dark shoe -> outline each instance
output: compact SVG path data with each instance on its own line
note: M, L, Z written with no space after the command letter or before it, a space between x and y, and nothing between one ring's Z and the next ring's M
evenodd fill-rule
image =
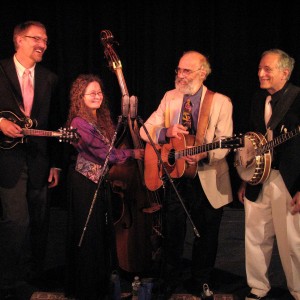
M190 294L200 297L203 291L203 283L200 282L195 280L196 279L190 278L192 279L187 279L183 284L184 289Z
M170 299L173 294L175 291L178 285L177 283L165 283L167 284L163 284L160 288L160 291L157 298L159 300L166 300Z
M267 299L267 298L266 294L265 296L259 296L252 293L250 293L246 296L245 300L262 300Z
M38 291L39 290L35 287L25 282L21 282L21 281L17 283L16 288L16 299L21 300L30 300L34 292Z
M16 294L15 289L11 288L7 289L1 289L0 292L0 299L3 300L16 300L17 298L16 299Z
M202 299L206 299L213 298L213 293L208 284L194 279L195 278L191 278L191 279L186 280L183 285L184 289L189 293Z

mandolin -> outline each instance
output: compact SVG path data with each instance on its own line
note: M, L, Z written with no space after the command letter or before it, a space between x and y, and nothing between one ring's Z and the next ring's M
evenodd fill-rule
M46 137L53 137L57 138L61 142L65 142L74 143L78 142L80 136L77 132L77 129L73 128L61 128L57 131L51 131L41 130L30 128L36 125L36 121L32 120L27 117L20 117L10 111L0 111L0 116L18 125L22 128L22 132L24 136L19 138L15 138L9 137L0 132L0 149L11 149L20 143L26 143L27 139L26 138L27 136Z

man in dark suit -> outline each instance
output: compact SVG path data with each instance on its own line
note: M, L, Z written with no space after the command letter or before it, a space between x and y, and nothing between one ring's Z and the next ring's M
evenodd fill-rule
M22 128L33 125L33 128L44 130L57 130L57 113L52 116L51 110L57 107L57 76L39 64L48 45L48 39L45 26L39 22L29 21L15 26L13 39L16 52L13 58L0 61L0 133L1 137L0 148L0 277L0 299L14 299L14 294L17 282L30 278L41 271L46 248L48 206L49 208L48 188L53 188L58 184L60 168L59 163L59 146L57 140L44 137L26 136L27 143L19 143L23 137ZM26 72L27 78L23 77Z
M271 288L268 273L274 241L276 237L280 257L289 290L294 299L300 299L300 180L300 136L296 135L280 144L273 149L272 165L265 161L265 165L261 165L260 169L271 166L270 173L263 184L251 185L244 181L238 193L239 200L245 205L245 239L247 280L251 290L245 299L249 300L265 298ZM251 130L265 134L269 141L285 133L299 131L300 119L300 88L290 83L289 79L294 67L294 59L282 50L276 49L271 49L262 54L258 69L258 76L261 90L253 97L251 116Z

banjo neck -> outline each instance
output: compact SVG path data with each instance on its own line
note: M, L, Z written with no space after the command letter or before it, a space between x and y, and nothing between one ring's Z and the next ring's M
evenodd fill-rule
M257 154L260 155L261 155L269 151L275 147L283 143L297 135L300 131L300 125L293 130L282 134L272 140L261 146L257 149Z

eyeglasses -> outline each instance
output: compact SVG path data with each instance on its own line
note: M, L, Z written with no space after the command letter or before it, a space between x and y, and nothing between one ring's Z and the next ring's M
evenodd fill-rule
M177 67L175 70L175 74L182 74L183 76L187 76L197 71L201 70L202 67L196 70L184 69Z
M27 35L24 37L30 38L36 40L34 41L38 43L42 41L47 45L48 47L49 43L48 39L44 39L40 37L36 36L27 36Z
M85 95L89 95L93 98L95 98L97 94L99 97L103 94L102 91L97 91L99 92L92 92L88 94L83 94Z

